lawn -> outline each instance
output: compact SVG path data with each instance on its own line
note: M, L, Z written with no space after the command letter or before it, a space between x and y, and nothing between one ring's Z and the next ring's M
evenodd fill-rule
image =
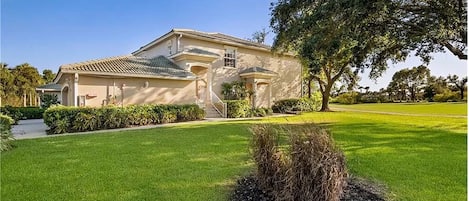
M346 109L361 110L368 111L391 112L397 113L416 114L446 115L460 115L467 116L467 103L456 102L454 103L384 103L362 104L347 105L335 104L331 104L330 108Z
M252 124L260 122L252 120L182 125L144 130L85 135L65 136L28 140L17 140L17 149L1 154L1 200L226 200L236 178L249 173L253 168L248 149L250 134L247 128ZM333 112L331 113L310 113L288 118L269 118L261 122L276 124L314 122L330 128L337 143L346 154L348 167L353 175L358 175L386 185L397 200L467 200L466 178L467 156L467 122L465 118L408 116L375 114L358 112Z

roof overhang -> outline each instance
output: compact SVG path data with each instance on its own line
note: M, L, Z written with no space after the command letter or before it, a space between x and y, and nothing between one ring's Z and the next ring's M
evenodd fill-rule
M41 88L36 88L35 91L39 91L50 92L60 92L60 90L55 89Z
M243 48L268 52L272 53L272 52L271 48L266 48L251 46L246 45L239 43L228 41L216 39L208 38L188 33L184 32L185 29L172 29L172 30L160 37L141 47L137 50L131 53L134 55L140 53L157 44L165 40L170 37L175 36L173 35L183 36L204 41L213 42L221 44L229 45ZM294 54L290 52L283 52L279 53L275 53L279 55L295 57L295 54ZM187 30L190 31L194 31L192 30Z
M189 60L201 62L210 62L210 63L219 58L219 56L212 55L200 54L183 51L184 52L180 52L169 57L170 58L174 60L175 62L183 60Z
M246 78L263 79L267 79L272 78L278 76L275 74L268 73L256 72L251 72L247 73L243 73L239 75L242 78Z
M178 80L194 80L197 78L194 76L183 77L163 76L150 75L140 74L124 74L114 73L98 72L78 71L63 71L58 74L58 75L54 81L55 82L60 80L61 76L63 76L63 74L72 74L77 73L80 75L84 75L105 77L122 78L127 78L131 77L136 78L150 78L157 79Z

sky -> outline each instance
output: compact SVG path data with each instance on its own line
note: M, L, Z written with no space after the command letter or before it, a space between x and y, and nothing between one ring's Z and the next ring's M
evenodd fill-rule
M50 69L57 73L60 65L102 58L129 54L147 43L168 32L173 28L185 28L208 32L218 32L241 38L250 38L253 33L264 28L269 29L270 21L270 6L271 0L238 0L234 1L220 0L200 0L194 1L184 0L64 0L1 0L1 5L0 59L11 67L24 63L28 63L39 69L40 74L44 69ZM461 76L467 75L467 62L456 57L449 53L434 54L434 59L429 65L432 75L443 76L454 74ZM378 90L386 87L394 73L400 69L421 65L419 58L409 58L406 62L392 65L382 77L375 81L369 80L366 74L362 74L361 86L370 86L371 90ZM266 39L267 44L271 45L274 37L271 32Z

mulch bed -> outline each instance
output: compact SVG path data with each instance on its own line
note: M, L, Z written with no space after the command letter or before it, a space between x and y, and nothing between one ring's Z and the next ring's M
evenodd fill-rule
M383 186L376 185L362 179L356 178L349 178L347 181L347 186L344 191L344 195L341 199L341 201L386 201L385 196L385 191ZM238 180L234 191L230 198L231 201L274 201L274 198L264 191L260 189L257 180L254 175L249 175Z

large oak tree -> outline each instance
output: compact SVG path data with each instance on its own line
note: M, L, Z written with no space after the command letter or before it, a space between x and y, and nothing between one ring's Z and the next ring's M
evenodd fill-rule
M413 51L427 63L431 58L430 53L441 51L445 47L460 58L465 59L467 41L465 37L467 26L465 19L466 13L466 3L458 0L357 0L353 1L345 0L281 0L272 4L271 21L271 26L275 35L273 51L296 51L299 57L307 63L311 76L318 82L323 97L321 111L329 111L328 102L332 86L345 72L356 71L371 68L370 77L375 78L388 68L387 61L399 62L404 60Z

